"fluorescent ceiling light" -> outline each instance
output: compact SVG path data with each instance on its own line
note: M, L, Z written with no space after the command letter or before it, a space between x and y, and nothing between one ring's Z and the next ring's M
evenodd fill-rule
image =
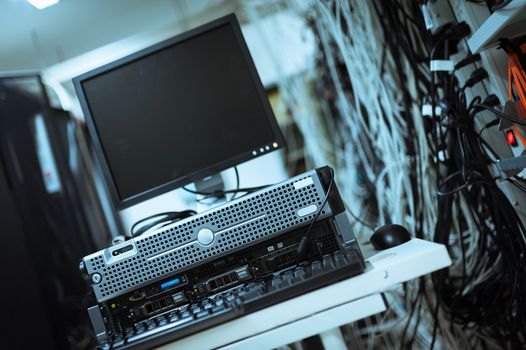
M58 0L25 0L28 2L32 5L38 9L43 9L50 6L57 4L60 1Z

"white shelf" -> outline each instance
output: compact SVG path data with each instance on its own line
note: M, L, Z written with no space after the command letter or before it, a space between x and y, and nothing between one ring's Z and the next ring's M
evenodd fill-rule
M366 270L361 274L268 307L203 331L164 345L157 350L182 350L227 348L224 350L253 349L270 349L308 337L316 333L324 332L331 327L337 327L383 310L386 306L375 294L394 288L399 284L449 266L452 262L444 245L414 238L408 242L395 247L377 252L368 258ZM363 298L359 305L352 303Z
M471 37L467 42L472 53L476 53L499 44L499 38L514 38L526 34L526 0L513 0L510 4L500 10L495 11L479 28Z

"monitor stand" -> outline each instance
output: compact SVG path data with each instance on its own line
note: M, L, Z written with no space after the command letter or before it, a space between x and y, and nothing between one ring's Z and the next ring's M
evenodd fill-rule
M225 189L223 180L220 174L214 174L203 179L195 181L194 184L196 191L206 193L212 193L218 191L224 191ZM214 198L220 199L224 199L226 195L222 194L218 196L211 196Z

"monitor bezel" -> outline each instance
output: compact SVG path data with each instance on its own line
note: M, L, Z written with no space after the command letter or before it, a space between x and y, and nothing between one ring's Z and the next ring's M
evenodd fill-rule
M112 200L117 209L124 209L215 174L249 160L254 159L285 147L286 143L273 112L264 88L249 51L236 16L232 13L153 45L73 78L73 82L93 145L97 157L101 166L103 175ZM251 150L182 177L170 181L145 191L126 198L121 198L100 138L86 97L82 86L83 82L132 62L203 33L227 24L231 26L238 43L241 53L251 76L259 99L262 105L270 127L274 134L274 138L278 146L262 153L258 151L255 156Z

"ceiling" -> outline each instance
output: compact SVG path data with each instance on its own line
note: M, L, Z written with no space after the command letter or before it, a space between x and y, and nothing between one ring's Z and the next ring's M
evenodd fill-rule
M267 86L273 86L284 76L292 75L305 69L313 55L313 40L308 34L305 22L287 8L287 0L62 0L56 5L40 10L33 7L25 0L0 0L0 75L5 71L9 76L14 71L40 71L46 84L58 95L50 94L61 106L80 118L82 114L75 98L71 79L79 75L219 17L234 12L241 24L244 35L262 81Z
M185 21L191 26L190 19L218 8L225 13L237 8L238 0L61 0L58 4L39 11L24 0L1 0L0 6L0 71L25 70L40 70L106 45L143 32L152 31L177 23L184 26Z

